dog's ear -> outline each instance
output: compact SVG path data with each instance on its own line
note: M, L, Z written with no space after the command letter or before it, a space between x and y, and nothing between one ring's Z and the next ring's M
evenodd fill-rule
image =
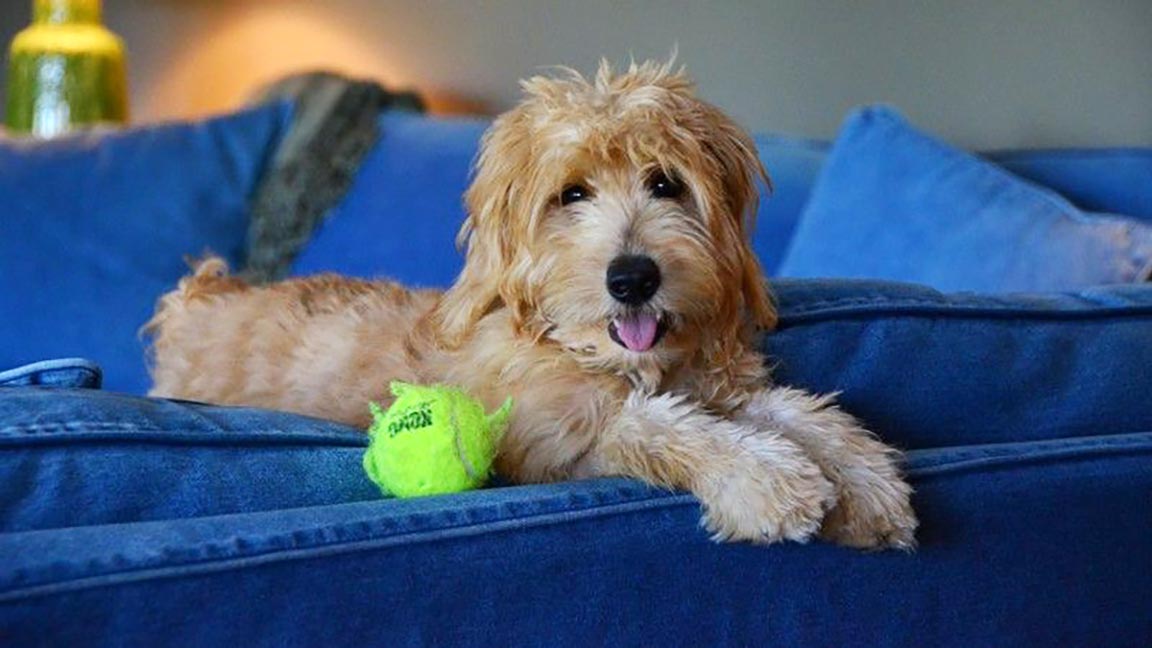
M762 329L773 329L777 321L776 311L761 266L750 242L759 201L758 179L769 192L771 185L770 179L756 151L755 143L747 133L717 109L709 106L706 110L711 127L710 136L704 139L705 146L719 167L726 212L730 215L737 239L736 246L744 310L754 325Z
M517 233L521 228L516 210L518 177L529 161L522 130L514 121L520 117L513 112L496 120L483 139L474 179L465 196L468 215L457 239L457 245L466 250L465 266L455 283L444 295L432 314L439 342L449 348L456 348L465 341L476 324L484 315L504 305L516 308L520 302L515 293L511 268L516 251Z
M775 305L770 295L765 277L756 255L749 250L744 256L743 268L742 287L746 307L755 325L761 330L771 330L775 328L778 319Z
M502 186L481 166L466 195L468 215L457 237L457 245L465 254L465 264L455 283L442 297L433 314L440 343L450 348L456 348L463 342L480 318L500 306L500 279L506 272L511 254L508 243L497 222L508 209L509 187Z

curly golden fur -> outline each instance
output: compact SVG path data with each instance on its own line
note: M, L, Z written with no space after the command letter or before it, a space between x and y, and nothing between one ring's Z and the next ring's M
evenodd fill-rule
M910 548L916 523L895 454L826 398L771 384L754 334L775 324L775 312L749 238L762 168L750 137L719 110L696 97L689 78L669 65L647 62L618 73L605 63L591 80L572 72L526 80L524 102L497 119L484 138L459 242L467 248L465 268L447 292L412 291L388 282L320 276L255 287L229 276L222 261L208 258L163 299L147 329L154 337L154 395L283 409L364 426L368 421L367 401L384 398L389 380L460 385L493 407L510 394L518 403L496 465L502 474L523 482L624 474L666 487L689 489L703 502L704 523L716 538L747 541L806 540L815 534L852 546ZM644 255L659 267L659 288L644 303L623 303L606 289L605 271L620 255ZM630 343L621 342L623 317L649 326L632 325Z

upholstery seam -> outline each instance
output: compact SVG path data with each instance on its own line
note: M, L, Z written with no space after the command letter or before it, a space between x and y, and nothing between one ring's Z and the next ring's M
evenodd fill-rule
M913 317L929 315L936 317L963 319L996 317L1002 318L1080 321L1088 319L1142 318L1152 315L1152 304L1137 304L1121 306L1094 306L1080 309L1051 307L1028 308L1017 305L970 304L956 303L926 298L903 298L895 299L885 296L862 297L856 296L812 301L804 301L802 305L781 307L780 312L781 325L786 326L790 320L809 320L821 318L837 319L847 315L859 315L883 313Z
M1152 453L1152 435L1145 433L1127 435L1112 435L1130 438L1124 439L1105 438L1063 442L1047 442L1043 441L1001 444L1009 448L990 447L986 449L956 450L955 454L935 461L928 460L907 472L921 479L973 469L1034 464L1038 462L1088 459L1120 453L1132 453L1138 455ZM1032 448L1019 446L1033 444Z
M234 444L239 445L266 442L270 445L278 446L298 444L307 445L330 445L334 447L366 447L367 437L361 440L350 435L342 439L332 433L306 433L282 431L276 428L266 428L261 432L234 430L225 428L206 430L191 428L168 428L113 421L84 421L74 420L67 422L20 424L0 428L0 448L15 446L31 441L55 442L74 441L90 442L107 441L125 441L141 443L172 443L214 446Z
M350 541L338 540L306 544L297 547L267 549L249 554L218 558L210 557L174 563L127 568L74 578L52 581L0 592L0 603L62 592L117 585L129 582L232 570L278 562L309 559L403 545L466 537L529 527L550 526L559 523L590 519L637 511L665 509L687 505L699 506L698 501L689 494L666 491L638 499L630 499L609 504L594 503L578 508L563 508L543 514L520 514L478 523L467 522L413 530L403 533L372 536L373 531L369 529L367 537ZM372 523L362 520L356 522L302 529L261 538L263 542L284 538L293 541L292 536L299 531L333 531ZM208 542L196 546L203 547L219 547L221 542ZM617 491L616 496L629 496L626 492Z

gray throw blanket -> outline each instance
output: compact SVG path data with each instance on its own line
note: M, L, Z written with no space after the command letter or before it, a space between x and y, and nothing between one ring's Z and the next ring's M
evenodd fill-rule
M423 105L413 93L391 93L375 82L352 79L326 72L312 72L288 77L262 90L251 103L290 101L295 105L293 121L253 197L246 264L243 275L249 280L259 284L285 277L292 262L330 209L336 205L352 184L360 164L380 136L378 118L381 111L388 109L422 111Z

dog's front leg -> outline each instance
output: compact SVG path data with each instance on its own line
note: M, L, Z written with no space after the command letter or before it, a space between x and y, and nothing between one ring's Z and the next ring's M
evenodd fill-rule
M837 502L826 518L820 534L825 538L850 547L912 549L917 520L910 505L911 489L901 476L898 465L899 453L879 441L854 418L837 407L830 396L816 396L800 390L786 387L769 387L756 392L735 420L766 430L778 431L805 451L836 486Z
M782 435L710 414L687 398L668 394L652 395L633 393L601 436L594 461L596 473L632 476L664 487L688 489L700 499L704 509L703 522L717 540L737 540L765 543L783 540L806 541L820 528L824 515L835 501L835 488L799 446Z

